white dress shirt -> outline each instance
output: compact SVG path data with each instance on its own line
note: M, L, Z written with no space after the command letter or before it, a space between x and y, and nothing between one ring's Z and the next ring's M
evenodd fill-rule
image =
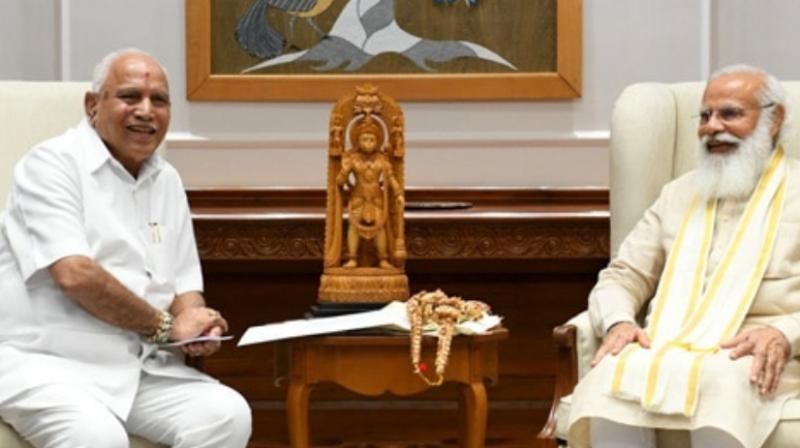
M84 386L123 420L129 412L142 370L154 375L206 380L210 378L184 365L180 355L144 342L137 333L108 324L94 317L65 295L54 282L48 268L59 259L73 254L90 257L136 295L159 309L167 309L177 294L202 290L202 277L187 200L183 186L175 169L156 154L146 161L137 178L132 177L109 152L92 127L84 120L79 126L60 136L42 143L27 153L15 168L12 190L2 220L2 237L0 241L0 403L18 393L41 384L64 383Z

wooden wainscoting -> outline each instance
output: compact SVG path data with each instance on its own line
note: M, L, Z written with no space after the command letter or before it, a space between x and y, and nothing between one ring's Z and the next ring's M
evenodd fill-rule
M410 210L406 212L407 247L409 254L407 268L412 292L441 288L448 294L488 301L510 332L510 338L501 344L499 382L489 388L488 446L537 446L535 435L546 419L558 365L550 331L586 306L586 298L599 270L608 262L608 195L606 189L519 189L471 188L467 189L408 189L407 202L471 202L471 208L452 210ZM188 191L205 276L207 301L228 317L233 335L240 336L249 325L299 318L315 303L322 261L325 198L323 189L269 189L235 190L209 189ZM448 386L407 399L371 400L333 386L322 386L312 392L311 419L312 445L330 447L412 446L421 447L456 446L456 390ZM205 362L206 371L244 393L254 409L253 447L289 446L284 411L285 384L275 384L273 374L274 344L265 344L238 349L231 343Z

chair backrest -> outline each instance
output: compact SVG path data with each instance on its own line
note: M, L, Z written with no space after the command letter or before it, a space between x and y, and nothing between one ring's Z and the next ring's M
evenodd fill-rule
M37 143L60 134L69 128L78 124L84 115L83 104L83 96L90 87L89 82L48 82L2 81L0 85L0 210L5 206L5 200L9 190L14 165L25 152Z
M674 84L650 83L635 84L626 88L615 103L611 124L610 157L610 191L611 247L612 256L616 254L619 245L645 211L655 200L664 184L695 167L698 160L697 114L700 108L705 82L691 82ZM800 115L796 109L800 101L800 81L782 82L788 94L792 120L784 140L788 154L796 158L800 153Z

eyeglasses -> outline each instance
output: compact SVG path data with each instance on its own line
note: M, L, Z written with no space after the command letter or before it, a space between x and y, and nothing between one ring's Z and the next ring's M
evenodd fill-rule
M713 116L716 113L720 121L727 123L734 122L742 118L747 110L759 109L763 109L775 106L775 102L771 102L754 107L746 107L726 106L719 109L709 109L701 110L699 114L695 117L699 117L699 123L703 125L707 124Z

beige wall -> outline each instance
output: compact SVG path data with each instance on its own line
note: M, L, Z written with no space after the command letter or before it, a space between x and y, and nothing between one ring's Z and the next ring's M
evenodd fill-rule
M700 79L718 65L741 61L757 63L785 78L797 78L799 59L793 57L791 45L799 36L793 22L800 12L800 1L787 0L584 0L583 98L570 101L542 101L458 103L405 103L408 147L407 183L416 186L564 186L607 185L607 151L608 122L614 99L625 85L641 81L680 81ZM320 186L324 182L327 115L331 105L323 103L221 103L189 102L185 99L184 0L0 0L0 79L88 79L94 62L107 52L123 46L137 46L158 56L169 70L174 101L174 122L168 138L168 158L177 166L189 186L215 185L236 186Z

